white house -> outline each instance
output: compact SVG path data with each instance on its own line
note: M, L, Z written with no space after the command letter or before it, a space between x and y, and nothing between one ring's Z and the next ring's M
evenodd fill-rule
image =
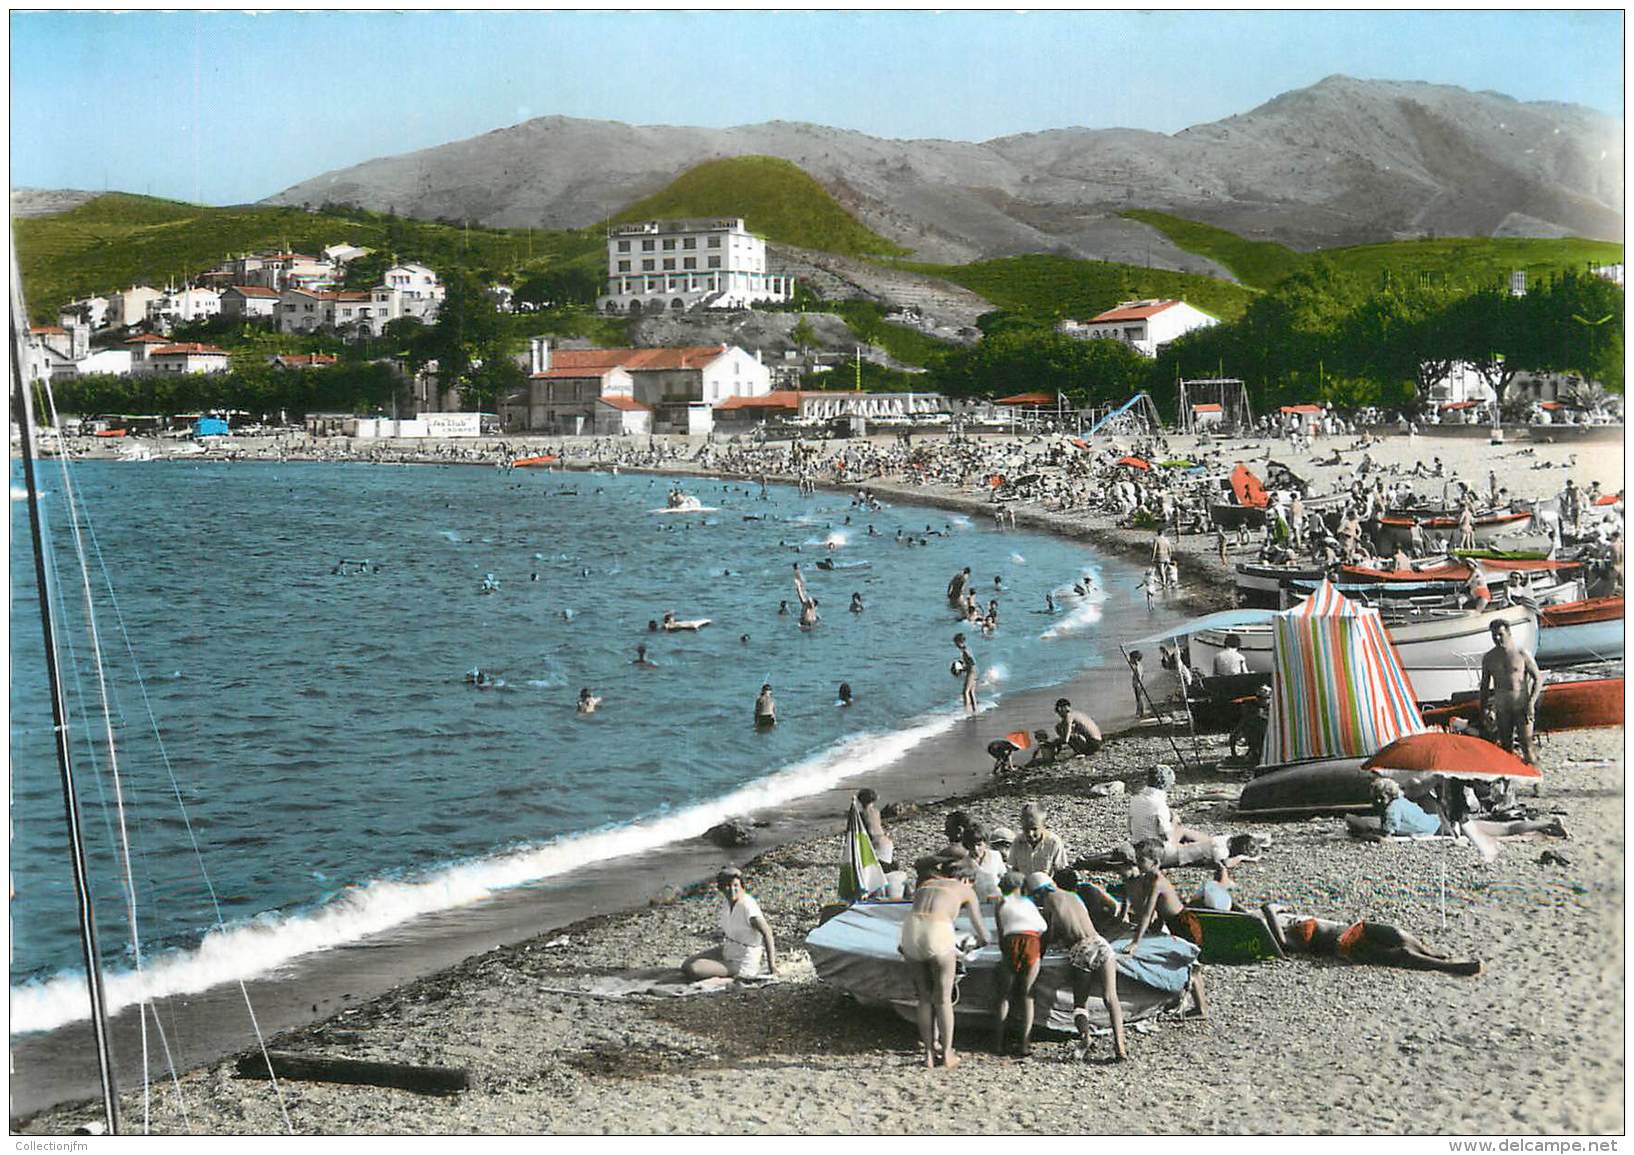
M123 342L130 354L130 372L138 374L148 371L148 356L153 349L171 344L169 339L150 334L142 334Z
M108 324L109 299L101 296L92 296L68 302L59 309L59 324L64 325L74 322L86 324L93 330L103 330Z
M89 327L76 325L71 327L55 326L31 326L28 330L26 375L30 381L58 380L75 375L77 362L87 354L89 349Z
M160 298L164 295L160 290L146 286L134 286L126 290L114 292L108 299L107 320L108 326L128 328L147 321L149 303Z
M1191 331L1219 324L1219 319L1178 300L1147 299L1125 302L1084 322L1063 322L1062 331L1083 339L1108 339L1122 341L1146 356L1155 356L1158 348Z
M75 367L76 374L80 376L99 375L109 375L126 376L131 374L133 357L130 350L103 349L93 352L78 362Z
M374 250L346 243L341 243L326 246L322 249L324 258L332 265L338 267L343 266L353 260L368 254Z
M707 432L713 425L712 409L732 396L762 396L770 392L770 373L760 359L736 347L723 345L679 347L552 350L547 339L540 337L530 343L529 384L501 403L501 415L508 429L572 433L592 430L616 420L623 432L643 423L650 432ZM643 408L618 403L616 416L598 401L625 397ZM644 411L648 418L629 416Z
M148 303L147 320L156 324L189 323L218 315L221 311L221 296L214 289L185 287L181 289L167 289L164 295Z
M1425 400L1435 408L1459 407L1468 408L1495 400L1495 393L1487 381L1477 370L1475 366L1467 362L1454 362L1444 377L1427 389Z
M416 317L428 323L434 320L439 306L446 296L446 289L433 271L423 265L413 264L400 264L387 269L382 276L382 288L397 292L400 303L400 315Z
M793 278L767 272L764 239L747 231L742 217L705 220L651 221L615 226L608 233L607 289L597 306L607 313L649 313L678 312L698 307L745 308L759 301L784 302L793 295Z
M228 371L230 359L226 351L217 347L201 343L192 342L154 346L147 352L146 371L154 374L209 373L219 373Z
M219 299L222 316L248 321L268 319L277 317L280 292L270 288L252 285L234 285L223 290Z

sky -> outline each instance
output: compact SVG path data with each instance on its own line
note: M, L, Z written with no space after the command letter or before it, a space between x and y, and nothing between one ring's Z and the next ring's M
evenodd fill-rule
M520 12L516 11L14 12L10 16L10 184L45 188L111 189L210 204L249 203L332 169L458 140L545 115L723 128L777 119L811 122L886 137L974 140L1067 126L1139 128L1167 132L1229 116L1331 75L1441 83L1533 100L1576 103L1623 116L1622 12L1298 12L872 11Z

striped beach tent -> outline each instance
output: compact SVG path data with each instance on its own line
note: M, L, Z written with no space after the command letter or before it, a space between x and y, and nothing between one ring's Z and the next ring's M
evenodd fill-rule
M1377 611L1344 598L1331 582L1324 580L1304 602L1276 616L1273 622L1273 695L1262 763L1272 765L1314 758L1367 757L1400 737L1428 730L1415 703L1414 694Z
M859 803L853 798L849 809L844 849L845 856L841 864L839 883L839 897L846 902L854 902L885 887L885 877L863 820Z

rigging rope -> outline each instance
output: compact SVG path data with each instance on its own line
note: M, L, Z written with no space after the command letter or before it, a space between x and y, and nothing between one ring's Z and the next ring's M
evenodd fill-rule
M148 690L87 505L77 495L67 452L58 455L65 505L77 515L70 518L83 579L99 678L102 682L101 655L92 612L90 578L80 526L81 518L106 591L116 628L126 650L156 745L211 903L216 926L225 933L226 926L216 888L205 864L203 854L159 727ZM271 1074L266 1042L244 980L236 979L258 1046ZM287 1134L294 1131L280 1083L274 1074L270 1081ZM134 937L136 920L127 841L123 844L126 882L131 899L130 918ZM147 1122L147 1063L146 1014L142 1015L144 1094L144 1130ZM62 428L48 380L42 385L54 428ZM180 1100L181 1092L167 1040L160 1026L160 1037ZM148 1008L144 981L138 985L141 1010ZM107 739L112 761L113 739L110 715L108 719ZM125 833L122 798L119 811L121 835ZM137 943L136 968L141 975L141 954ZM116 798L119 798L119 778L115 769ZM105 712L108 705L105 680L103 697ZM187 1117L184 1103L181 1109L185 1121ZM155 1010L154 1024L160 1023Z

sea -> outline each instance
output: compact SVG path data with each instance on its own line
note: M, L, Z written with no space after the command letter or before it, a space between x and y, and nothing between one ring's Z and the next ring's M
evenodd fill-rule
M981 710L1122 662L1115 640L1148 619L1142 570L1060 537L997 528L991 520L892 502L870 509L853 493L655 475L348 463L198 462L42 461L40 475L63 686L110 1011L266 975L316 953L356 944L582 870L691 841L729 815L774 813L888 767L969 722L960 704L953 635L964 630L979 664ZM11 487L11 1033L48 1032L89 1014L21 468L14 462ZM980 601L997 600L1000 624L990 635L958 621L944 598L949 578L968 565ZM796 562L822 617L810 633L797 628ZM778 726L757 732L752 707L763 682L774 686ZM666 512L667 493L676 484L703 503L699 512ZM651 630L665 613L709 623L696 631ZM602 700L588 716L574 707L583 687Z

